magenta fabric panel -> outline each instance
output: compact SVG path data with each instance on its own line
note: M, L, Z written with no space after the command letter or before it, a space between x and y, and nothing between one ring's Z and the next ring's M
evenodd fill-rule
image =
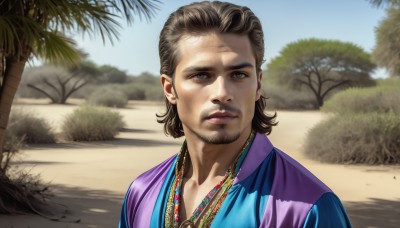
M260 133L256 133L256 135L250 148L248 153L239 170L236 177L235 178L233 184L234 185L244 180L254 172L260 165L272 150L273 149L273 145L271 143L265 135Z
M281 151L275 148L276 153L275 174L270 195L266 207L261 225L261 227L302 227L309 211L313 205L325 192L331 192L331 190L316 177L296 161Z
M126 207L127 219L129 227L150 227L150 221L153 211L153 209L161 188L168 172L172 164L176 158L176 154L174 156L139 176L132 184L129 189L126 200Z

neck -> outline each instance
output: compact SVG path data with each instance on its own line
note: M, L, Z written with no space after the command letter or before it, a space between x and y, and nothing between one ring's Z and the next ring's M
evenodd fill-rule
M186 135L187 147L189 152L190 158L189 166L185 175L186 178L200 186L201 185L206 182L212 182L223 177L228 169L233 163L238 154L241 152L251 133L251 128L247 131L243 132L237 140L229 144L208 144L196 137Z

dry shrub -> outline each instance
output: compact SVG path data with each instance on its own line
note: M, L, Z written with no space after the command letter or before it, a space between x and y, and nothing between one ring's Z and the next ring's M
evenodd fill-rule
M344 91L336 94L329 100L325 104L321 109L326 112L341 113L363 113L374 112L385 113L392 112L400 114L400 83L392 83L370 88L351 88Z
M128 99L126 95L122 92L116 89L112 86L108 86L104 87L101 87L97 89L89 96L88 101L91 104L109 107L125 107L128 102Z
M396 114L392 112L383 114L379 113L349 114L335 115L318 124L310 131L305 144L305 152L309 157L323 162L340 163L388 164L400 163L400 117Z
M163 90L160 84L151 84L141 83L143 84L129 83L131 84L122 85L119 90L125 94L127 96L129 100L140 100L157 101L161 101L165 98Z
M77 141L96 141L113 139L124 126L125 125L122 116L118 112L104 107L87 106L83 106L74 110L71 114L67 115L62 125L62 130L65 136L68 140Z
M47 204L47 200L51 195L46 184L43 184L39 176L34 176L29 173L23 171L19 171L12 174L10 174L11 178L3 174L0 174L0 181L1 185L0 192L0 214L25 214L29 213L36 214L47 217L45 208Z
M307 110L316 109L315 100L309 93L302 91L298 91L290 90L281 86L270 84L264 83L263 86L264 96L268 98L267 103L267 109L294 110Z
M137 84L133 83L128 84L122 85L120 86L121 92L122 92L126 95L129 100L144 100L146 99L146 95L145 90L146 92L146 86L144 85Z
M87 84L75 92L71 95L71 98L84 99L88 99L89 96L97 89L102 86L100 86L95 84Z
M134 83L122 84L107 84L99 86L90 85L84 88L76 93L80 98L85 97L88 101L88 102L93 104L111 107L123 107L127 104L127 100L142 100L159 101L163 101L165 97L160 83L156 84L141 83L132 82ZM89 96L86 94L90 94Z
M1 162L0 160L0 169L4 171L6 173L11 166L11 162L16 156L24 145L24 141L23 143L24 138L19 138L16 136L10 133L10 131L6 131L5 140L5 142L3 146L3 158Z
M3 161L1 161L0 180L0 214L24 214L29 213L38 214L45 217L49 217L44 209L47 204L46 200L49 198L50 194L47 185L41 182L39 176L35 176L26 171L22 171L12 165L11 161L14 160L20 149L24 144L24 137L19 138L8 130L6 133L6 140L3 149Z
M6 132L4 145L3 146L3 152L7 152L5 153L12 152L10 153L18 152L24 145L24 137L20 138L19 138L14 134L12 134L8 129Z
M146 100L151 101L164 101L165 97L162 87L159 85L150 85L146 88L145 92Z
M56 143L56 137L54 131L46 120L42 118L37 117L33 112L20 109L14 109L11 114L10 117L7 130L10 138L13 139L13 137L17 139L21 140L25 143L29 144L38 143Z

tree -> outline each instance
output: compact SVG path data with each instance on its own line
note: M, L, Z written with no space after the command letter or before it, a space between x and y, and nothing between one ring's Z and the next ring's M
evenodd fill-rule
M113 66L109 65L104 65L100 67L99 68L99 69L102 75L102 81L104 81L106 83L124 83L127 81L128 77L127 73Z
M386 68L389 72L392 77L396 76L400 77L400 2L398 7L391 7L387 9L387 16L384 20L380 22L375 31L376 37L376 45L373 51L372 55L373 59L377 64L378 66Z
M54 103L61 104L65 104L68 98L74 93L90 82L92 79L101 74L101 73L93 63L87 62L83 62L78 65L70 67L59 67L48 65L33 68L29 69L25 75L22 80L26 80L28 82L24 83L29 88L35 90L42 94L46 97L50 99Z
M391 7L396 6L400 6L400 0L369 0L369 1L372 5L376 7L387 6Z
M132 81L138 84L149 85L157 85L157 87L160 83L160 78L157 76L149 72L145 72L147 71L141 73L137 76L133 77L131 77L131 81Z
M22 200L17 196L27 195L16 193L17 189L6 175L1 167L3 159L3 149L5 133L13 99L21 79L25 64L31 57L35 56L49 62L61 64L66 63L77 63L81 57L80 53L73 39L66 36L79 34L93 38L99 36L104 42L108 41L112 42L118 38L120 26L119 20L123 19L129 24L133 23L135 14L149 19L153 16L159 0L66 0L61 1L43 0L1 0L0 5L0 134L0 213L11 213L10 205L17 205L31 212L36 211L29 202L27 196ZM18 191L24 191L20 187Z
M336 90L342 89L351 86L359 86L374 85L374 81L369 77L375 66L370 60L370 55L354 44L339 41L315 39L303 39L289 44L282 49L279 56L271 60L267 67L266 77L282 85L287 85L294 89L298 90L304 88L312 92L316 100L316 106L321 107L329 94Z

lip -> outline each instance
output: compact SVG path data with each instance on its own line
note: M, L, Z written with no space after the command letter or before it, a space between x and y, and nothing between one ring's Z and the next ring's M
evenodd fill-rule
M230 122L236 118L237 118L237 115L231 112L227 111L217 111L210 114L210 115L206 117L206 120L212 123L217 124L226 124Z

